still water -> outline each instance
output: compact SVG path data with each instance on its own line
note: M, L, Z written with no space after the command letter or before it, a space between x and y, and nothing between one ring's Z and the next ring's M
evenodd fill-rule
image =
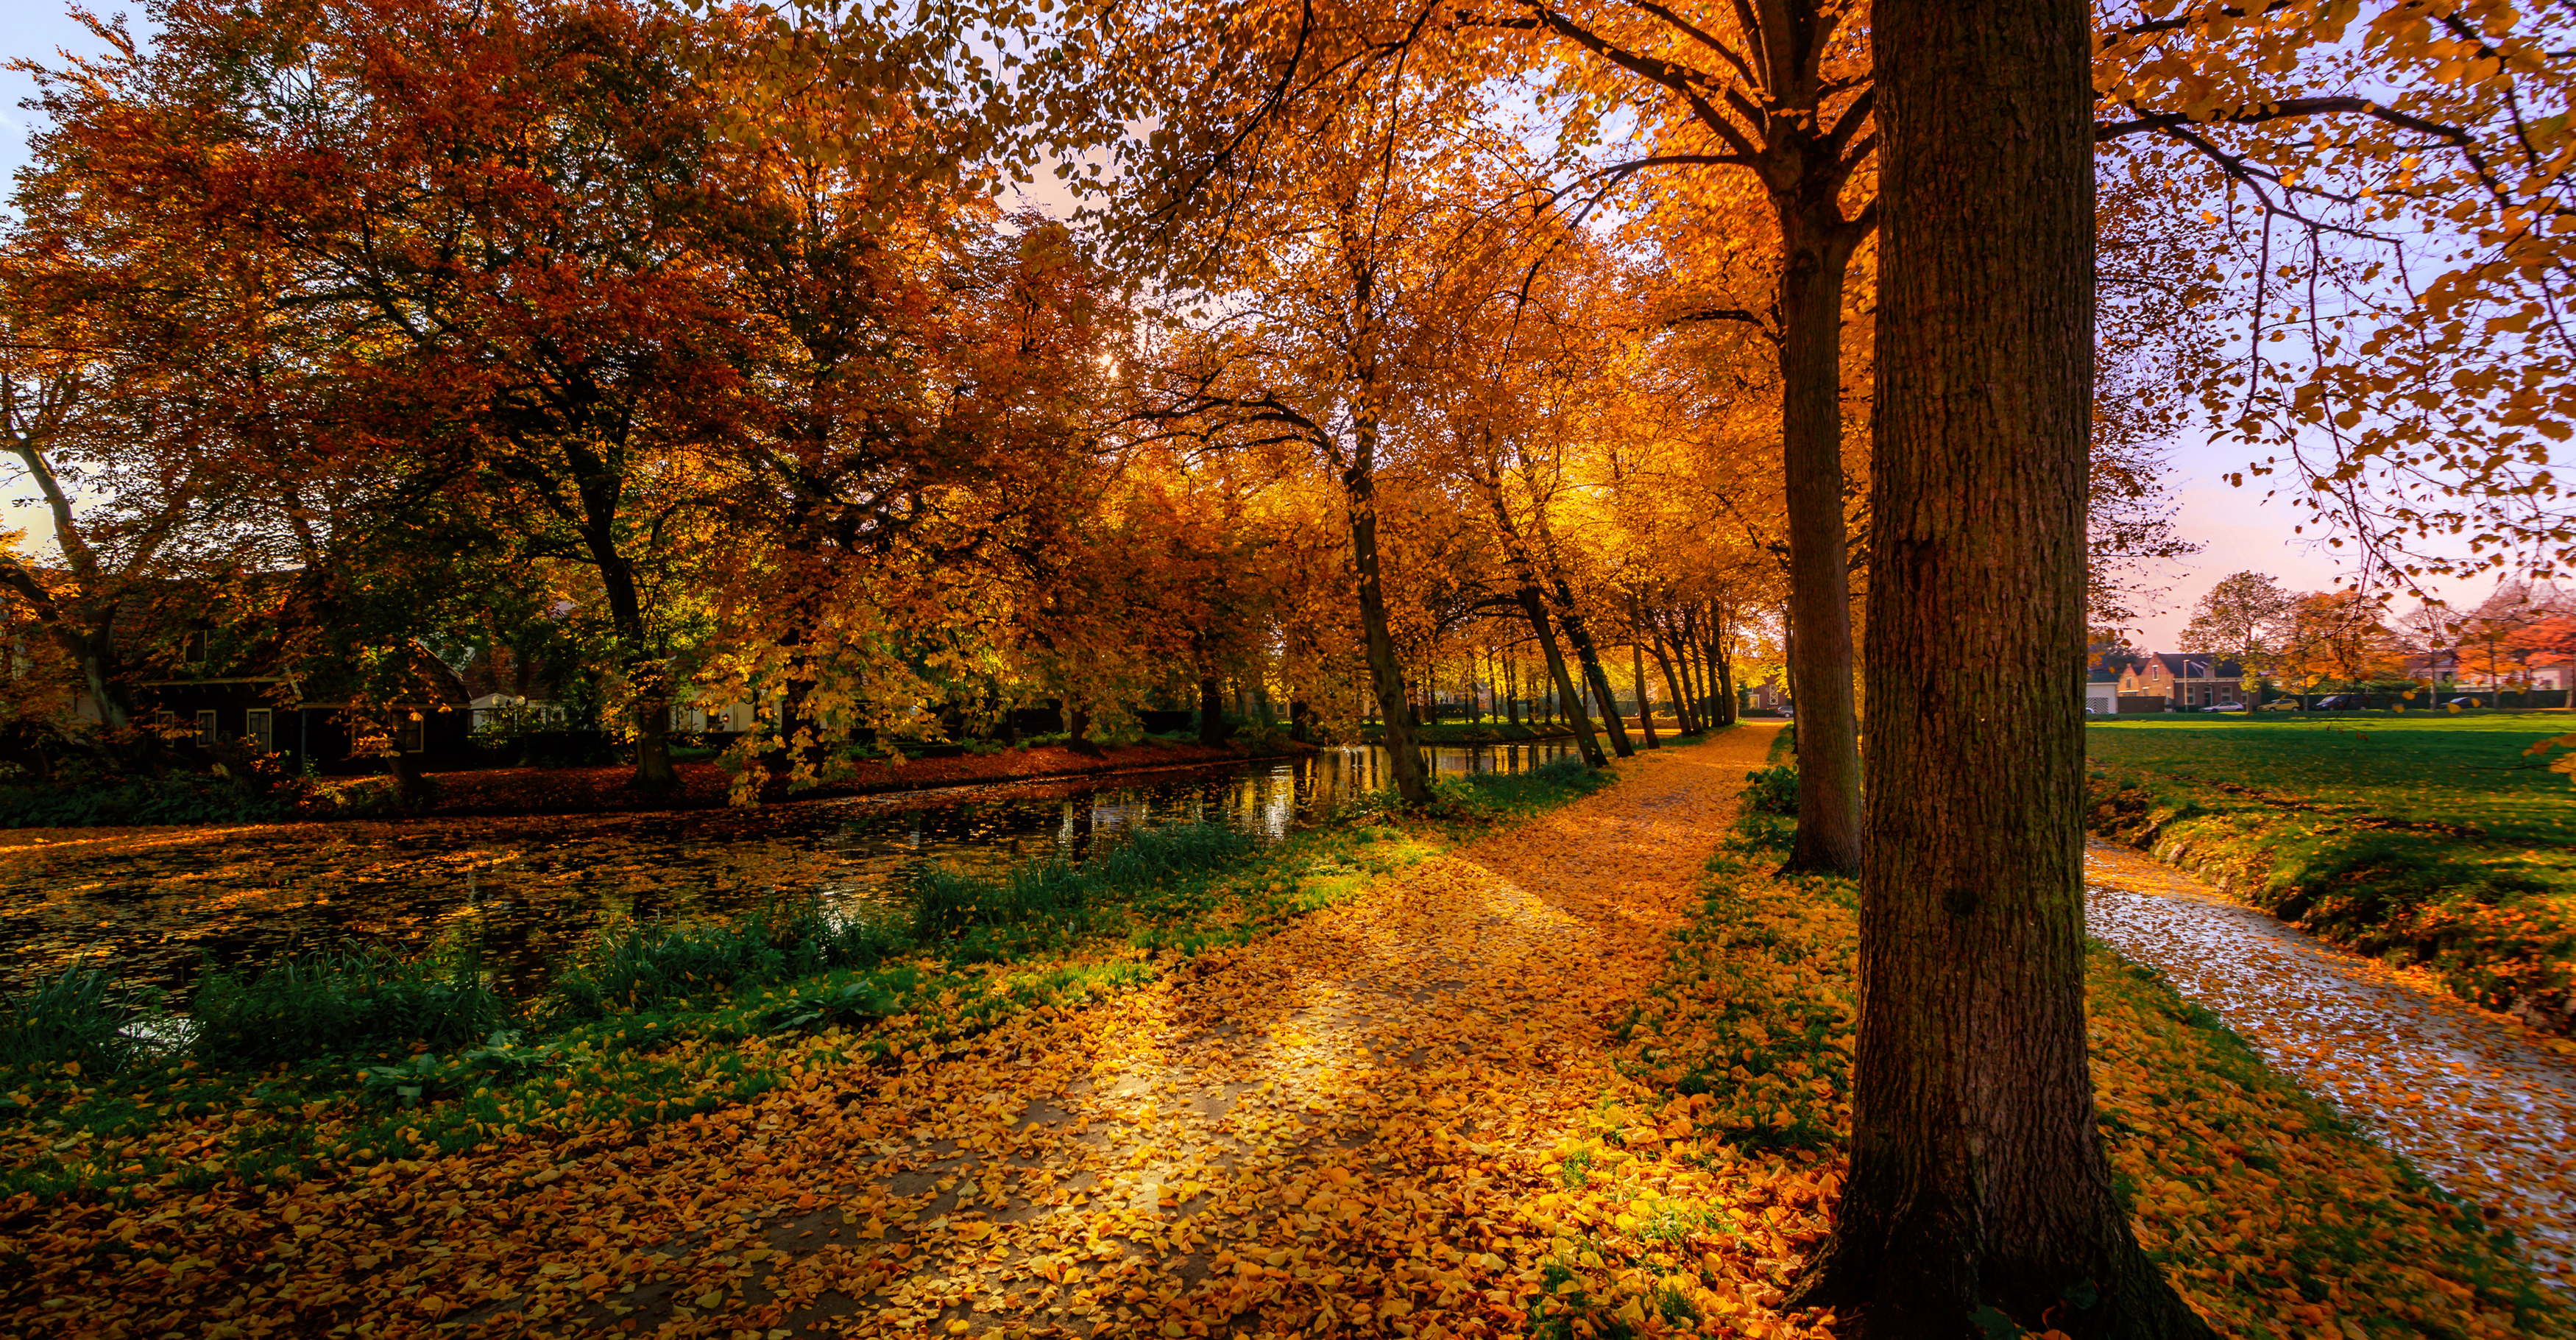
M1384 750L1353 746L1306 757L1135 774L725 810L649 814L140 830L86 829L15 835L0 850L0 980L14 986L77 961L112 964L126 980L185 991L208 966L249 965L292 950L375 943L416 951L442 939L470 947L511 993L532 994L596 928L613 920L710 919L811 895L842 905L888 902L903 870L926 859L977 872L1050 856L1079 862L1135 830L1216 821L1272 841L1330 811L1345 796L1389 785ZM1439 773L1520 772L1571 753L1569 741L1425 750Z

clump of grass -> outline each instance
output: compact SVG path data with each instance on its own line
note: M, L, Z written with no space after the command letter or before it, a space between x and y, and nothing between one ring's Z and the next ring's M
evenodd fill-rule
M330 950L282 957L250 976L217 970L203 980L192 1003L191 1049L203 1062L242 1067L404 1049L416 1043L445 1048L472 1043L502 1026L509 1016L509 1004L494 992L471 957L447 946L410 959L380 948Z
M814 900L762 909L727 923L612 924L553 984L550 1003L555 1010L583 1018L800 977L834 967L871 967L910 948L905 936L890 917L833 913Z
M1483 825L1524 817L1589 794L1611 784L1612 774L1591 769L1580 757L1569 755L1519 773L1486 772L1434 779L1432 802L1420 815L1447 824ZM1407 808L1392 788L1363 792L1344 798L1331 817L1332 823L1347 828L1384 824L1407 814Z
M27 990L0 997L0 1069L25 1070L74 1064L86 1075L105 1075L124 1070L151 1050L151 1044L135 1031L160 1015L156 997L119 989L108 970L75 964L58 977L40 980Z
M1254 837L1222 825L1201 823L1143 831L1085 864L1054 859L1017 867L999 878L974 877L931 864L919 869L910 883L913 941L928 948L971 940L970 952L998 951L998 940L1023 938L994 932L1078 935L1097 929L1102 911L1153 901L1152 894L1229 869L1249 859L1259 849Z

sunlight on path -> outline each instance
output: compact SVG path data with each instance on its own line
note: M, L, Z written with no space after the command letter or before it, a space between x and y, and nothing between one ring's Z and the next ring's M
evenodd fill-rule
M1662 970L1668 934L1693 908L1699 874L1771 732L1745 728L1703 746L1642 754L1610 790L1387 877L1354 899L1244 948L1169 965L1164 981L1085 1009L1041 1014L888 1070L824 1069L792 1090L655 1137L650 1148L565 1167L559 1188L612 1182L618 1213L496 1226L477 1254L507 1267L454 1285L449 1262L420 1261L423 1283L475 1331L600 1327L614 1333L751 1334L1172 1336L1305 1330L1324 1334L1517 1335L1547 1242L1518 1209L1555 1185L1538 1171L1611 1084L1606 1031ZM1737 1294L1741 1334L1790 1334L1763 1316L1779 1294L1763 1280ZM635 1244L619 1271L574 1264L619 1254L618 1240Z
M858 1311L859 1333L1024 1327L1078 1334L1180 1333L1205 1325L1419 1332L1434 1316L1449 1333L1518 1333L1520 1275L1545 1245L1525 1238L1508 1206L1538 1189L1534 1170L1603 1088L1603 1030L1661 969L1663 938L1688 909L1700 864L1729 816L1728 801L1768 737L1747 732L1717 745L1642 757L1613 790L1380 882L1371 892L1156 990L1135 993L1062 1022L995 1073L958 1085L946 1071L903 1076L866 1108L924 1105L911 1136L881 1151L965 1187L980 1176L978 1211L881 1180L855 1192L843 1213L909 1224L916 1255ZM1006 1158L919 1139L979 1101L1010 1113L1019 1136Z
M2576 1068L2514 1020L2475 1008L2380 963L2331 948L2144 855L2096 843L2087 847L2088 930L2133 960L2162 970L2178 991L2220 1016L2272 1063L2364 1126L2439 1184L2501 1216L2532 1248L2533 1266L2564 1289L2576 1286L2576 1109Z

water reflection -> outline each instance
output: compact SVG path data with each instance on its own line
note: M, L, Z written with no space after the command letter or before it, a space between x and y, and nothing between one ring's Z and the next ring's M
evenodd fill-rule
M443 937L468 944L515 994L539 990L565 955L606 921L717 917L816 893L833 904L886 903L904 869L925 858L983 873L1042 856L1083 861L1141 829L1213 821L1274 841L1356 794L1390 784L1385 751L1354 746L1306 757L1090 780L1033 783L874 799L783 804L754 810L534 819L295 825L155 833L79 830L0 850L0 971L14 985L74 960L112 961L126 977L185 991L204 966L256 962L287 949L356 941L418 948ZM1437 773L1521 772L1572 752L1563 741L1425 750Z

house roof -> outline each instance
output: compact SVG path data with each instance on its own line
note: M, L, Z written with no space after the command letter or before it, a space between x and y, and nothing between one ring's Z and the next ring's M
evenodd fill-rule
M2209 678L2226 679L2242 678L2244 671L2240 663L2207 653L2152 653L2155 659L2163 664L2168 673L2178 678L2195 679Z

